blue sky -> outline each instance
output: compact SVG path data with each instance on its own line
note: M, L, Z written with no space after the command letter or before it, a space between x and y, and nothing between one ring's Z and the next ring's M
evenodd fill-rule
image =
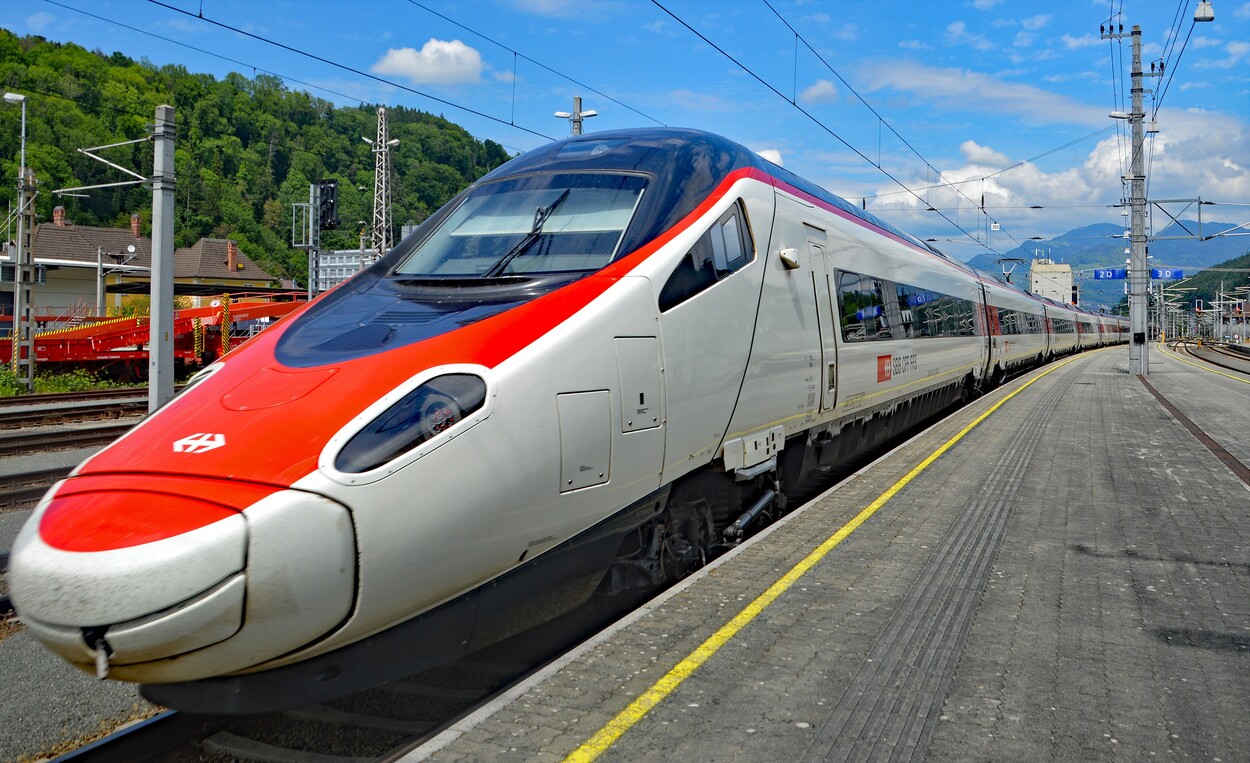
M525 0L380 0L349 2L310 0L161 0L184 13L139 0L36 0L0 6L0 27L213 74L270 72L337 104L364 102L408 106L442 114L479 136L521 151L568 134L569 124L552 113L571 110L575 94L600 114L586 122L586 131L661 124L701 128L728 136L848 199L867 198L867 208L959 257L1009 249L1033 236L1050 237L1091 222L1118 222L1128 138L1108 112L1127 109L1130 44L1099 39L1099 24L1142 25L1145 62L1167 60L1167 75L1146 81L1146 112L1157 112L1160 133L1148 146L1151 199L1203 198L1220 204L1204 207L1204 219L1250 221L1250 0L1213 0L1215 22L1192 25L1197 0L835 0ZM198 18L209 19L327 59L382 81L281 49ZM171 42L130 30L73 9L146 30Z

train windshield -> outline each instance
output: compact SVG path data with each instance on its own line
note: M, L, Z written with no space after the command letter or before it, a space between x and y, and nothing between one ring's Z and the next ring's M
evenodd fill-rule
M594 272L612 261L646 186L645 176L602 173L533 174L490 182L470 191L457 209L392 272L398 277L469 279L525 276L530 274Z

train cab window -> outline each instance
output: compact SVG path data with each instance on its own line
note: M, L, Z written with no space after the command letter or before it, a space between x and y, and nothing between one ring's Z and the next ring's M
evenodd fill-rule
M645 177L608 173L543 173L485 183L472 189L457 208L423 241L418 243L393 273L405 279L481 279L522 278L554 273L584 273L599 270L614 258L647 184Z
M694 245L677 266L662 289L658 299L660 311L666 312L712 286L735 272L751 261L753 251L752 240L746 223L744 210L739 202L724 214Z
M838 276L838 298L840 307L843 337L847 342L867 341L894 338L887 314L883 283L880 279L843 271Z

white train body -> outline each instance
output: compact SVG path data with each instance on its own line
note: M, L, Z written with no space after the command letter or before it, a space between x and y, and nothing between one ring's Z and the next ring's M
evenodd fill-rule
M521 156L467 190L370 270L223 358L169 405L51 489L14 545L9 573L13 599L33 635L82 668L141 683L152 699L193 709L249 711L339 693L465 653L582 602L595 590L617 591L678 576L738 538L760 509L811 474L1003 379L1007 372L1122 336L1123 325L997 283L722 138L685 130L645 130L577 137Z

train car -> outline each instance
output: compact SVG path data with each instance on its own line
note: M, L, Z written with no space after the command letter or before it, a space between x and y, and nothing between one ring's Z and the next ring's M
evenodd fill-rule
M1075 352L1079 347L1079 337L1076 320L1077 310L1070 305L1066 305L1050 299L1044 299L1043 302L1047 319L1049 340L1048 351L1051 358L1069 354Z
M986 279L922 242L728 140L697 131L653 128L573 137L519 156L462 192L372 267L202 371L178 397L52 488L20 533L9 560L11 597L32 635L85 671L142 684L145 696L168 706L211 712L250 712L318 701L456 658L579 605L595 593L624 597L682 576L785 507L787 493L806 479L1047 356L1045 307L1033 297Z
M1101 339L1098 316L1083 310L1077 309L1075 319L1078 332L1078 348L1082 350L1091 349L1101 346Z
M1044 306L1036 297L1008 284L995 282L984 284L985 296L990 323L992 365L995 370L997 381L1001 381L1010 373L1039 365L1043 362L1047 353L1049 341Z

